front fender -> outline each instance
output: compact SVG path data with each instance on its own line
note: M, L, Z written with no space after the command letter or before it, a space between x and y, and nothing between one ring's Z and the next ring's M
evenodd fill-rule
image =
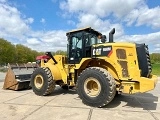
M46 63L42 66L40 67L46 67L50 69L54 80L62 80L62 76L60 72L58 67L52 63Z

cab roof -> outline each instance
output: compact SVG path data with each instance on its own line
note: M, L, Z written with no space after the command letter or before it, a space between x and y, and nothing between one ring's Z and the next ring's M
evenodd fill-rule
M83 28L70 31L65 34L68 36L70 34L82 31L91 32L97 35L98 36L99 35L103 35L101 33L95 30L90 27L85 27L87 28Z

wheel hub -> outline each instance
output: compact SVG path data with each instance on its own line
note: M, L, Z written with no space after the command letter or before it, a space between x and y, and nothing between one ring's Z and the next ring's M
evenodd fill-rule
M41 75L37 75L34 80L35 87L38 89L39 89L43 86L44 82L44 80L42 76Z
M101 90L101 86L98 80L94 78L90 77L91 78L87 78L84 84L84 89L87 95L91 97L95 97L98 96Z

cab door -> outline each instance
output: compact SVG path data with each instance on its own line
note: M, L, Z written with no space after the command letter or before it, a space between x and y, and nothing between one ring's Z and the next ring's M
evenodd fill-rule
M79 63L83 56L82 55L83 46L82 45L82 37L76 36L77 35L73 36L72 36L70 40L70 41L69 45L70 43L69 48L69 55L68 60L69 64L75 64Z

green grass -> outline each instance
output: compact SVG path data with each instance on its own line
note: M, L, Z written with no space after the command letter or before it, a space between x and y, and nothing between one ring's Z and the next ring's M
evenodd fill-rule
M153 64L152 65L152 74L159 75L160 77L160 63L158 64L159 63L155 64L157 63Z

